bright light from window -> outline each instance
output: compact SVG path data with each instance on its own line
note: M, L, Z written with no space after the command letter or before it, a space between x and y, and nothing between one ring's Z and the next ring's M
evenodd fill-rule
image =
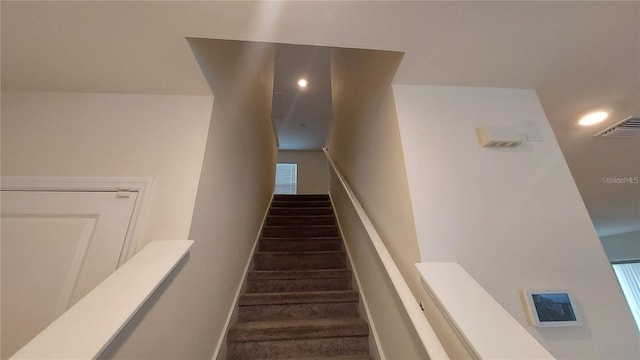
M640 265L639 261L634 263L630 263L614 264L612 265L630 309L639 330L640 330Z
M599 123L604 120L608 117L608 113L606 112L601 111L597 112L594 112L586 115L580 119L579 124L583 126L590 126Z
M275 193L278 194L296 194L297 190L297 163L277 163L276 166Z
M299 79L297 83L300 88L306 88L308 84L308 81L306 79L302 78L303 79Z

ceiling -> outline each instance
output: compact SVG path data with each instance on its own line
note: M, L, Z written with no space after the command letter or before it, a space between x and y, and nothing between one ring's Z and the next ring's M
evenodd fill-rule
M330 48L314 46L292 45L278 44L276 47L272 115L278 133L279 150L319 150L325 146L329 131L329 121L332 115L330 59ZM304 88L300 88L297 83L300 78L308 81L308 85Z
M640 230L640 184L604 184L603 177L640 176L640 137L624 139L593 138L594 133L632 114L640 116L640 2L399 2L356 2L338 1L316 2L215 2L211 1L67 2L1 2L2 89L38 91L212 95L185 38L206 38L399 51L406 53L393 83L531 88L536 90L599 234L604 235ZM299 143L283 139L300 139L301 134L327 131L315 120L299 114L300 109L315 105L291 89L285 89L293 72L276 75L275 90L283 92L283 109L276 118L293 136L281 136L281 147L302 148L312 137ZM608 122L593 128L577 128L576 122L581 113L604 107L612 113ZM312 62L308 52L291 55L310 71L315 67L322 69L324 60ZM283 47L281 61L288 61L287 53L297 49ZM322 86L310 78L310 90L317 91Z

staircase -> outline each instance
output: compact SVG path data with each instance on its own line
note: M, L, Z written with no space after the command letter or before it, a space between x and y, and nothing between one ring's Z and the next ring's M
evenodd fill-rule
M239 299L238 322L230 328L227 337L227 359L318 359L351 360L370 359L368 345L369 325L359 317L359 294L353 290L351 271L347 269L346 256L328 195L275 195L253 261L253 269L248 273L246 291Z

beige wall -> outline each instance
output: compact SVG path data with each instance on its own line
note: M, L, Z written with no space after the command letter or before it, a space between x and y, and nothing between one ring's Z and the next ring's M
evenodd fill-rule
M332 55L332 87L334 120L328 150L364 208L406 280L415 294L422 290L414 264L420 260L399 132L390 82L402 55L397 53L342 49L335 49ZM422 346L412 332L410 324L398 299L391 295L388 280L384 286L365 279L362 292L371 302L373 320L378 330L383 351L388 358L425 358ZM352 246L356 270L366 278L383 280L384 276L375 254L363 237L363 230L354 216L346 216L353 211L343 200L344 196L332 178L331 193L336 203L348 246Z
M328 180L328 170L326 157L322 151L286 151L280 150L278 153L278 162L289 163L294 163L298 164L297 169L298 173L297 194L327 194L329 189Z
M604 359L628 359L640 357L640 344L637 331L611 268L535 92L531 90L393 85L394 92L420 251L423 261L456 261L556 358ZM519 295L520 289L567 289L573 293L584 320L583 326L551 329L540 329L528 325ZM519 147L507 149L482 148L477 141L474 128L485 126L514 126L519 132L523 120L534 122L542 137L540 142L525 142Z
M209 82L217 81L212 87L215 94L220 94L215 99L193 219L189 237L195 241L187 259L169 282L103 355L102 359L211 359L218 341L223 338L227 319L233 307L236 293L243 280L243 271L250 257L273 192L276 152L276 145L270 119L271 107L271 90L273 82L273 50L267 46L248 47L239 42L209 42L205 40L189 41L198 59L208 58L212 67L202 68Z
M371 353L375 352L375 341L379 342L380 348L386 359L429 359L405 311L392 282L386 272L366 230L363 226L347 194L335 174L331 173L330 178L330 187L331 197L340 226L360 288L359 290L363 301L368 309L372 328L370 341Z
M142 232L138 244L138 249L151 240L168 239L184 239L188 237L202 164L213 99L209 96L183 96L71 93L55 93L2 91L1 174L7 176L137 177L150 177L154 179L147 211L142 222Z
M414 266L420 260L406 175L402 145L397 121L393 94L389 85L402 55L395 53L345 49L335 50L332 59L332 84L334 120L328 151L356 194L409 284L414 290L420 288L419 276Z

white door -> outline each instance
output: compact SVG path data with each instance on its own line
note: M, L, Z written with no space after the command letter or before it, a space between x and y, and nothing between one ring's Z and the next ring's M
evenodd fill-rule
M130 223L137 195L133 192L120 193L114 192L16 191L2 191L1 206L1 295L2 359L8 358L107 277L116 269Z

